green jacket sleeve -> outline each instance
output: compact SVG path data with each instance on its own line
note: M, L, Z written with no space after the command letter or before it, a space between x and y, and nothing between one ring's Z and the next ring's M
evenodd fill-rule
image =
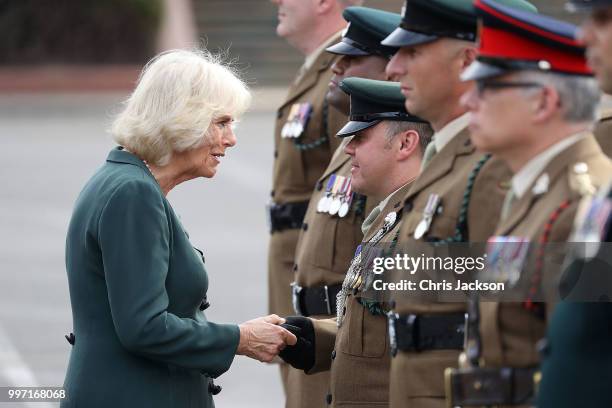
M103 209L98 224L98 241L100 245L111 313L117 335L121 343L127 350L153 360L192 369L199 369L214 378L229 369L239 342L239 328L235 325L226 325L186 318L181 318L167 311L169 301L165 286L171 254L171 228L162 197L157 187L143 180L135 180L124 183L116 190Z

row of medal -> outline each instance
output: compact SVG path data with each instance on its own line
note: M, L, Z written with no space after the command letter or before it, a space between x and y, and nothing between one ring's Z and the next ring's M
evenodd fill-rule
M349 294L354 290L353 288L362 284L364 278L363 273L364 266L362 262L362 245L359 245L352 260L342 285L341 289L336 296L336 319L337 327L341 327L344 317L343 310L346 304L346 300Z
M519 281L526 262L530 247L530 239L516 236L494 236L489 239L487 243L487 267L484 271L483 281L505 283L512 287Z
M332 174L327 183L325 192L317 204L317 213L327 213L333 216L337 215L343 219L348 214L353 198L351 179L351 176L348 177Z
M348 294L354 291L362 291L371 284L373 277L373 260L382 254L382 249L376 246L381 240L395 225L399 218L396 212L390 212L385 218L382 228L365 244L368 254L364 254L364 244L360 244L357 248L346 275L341 288L337 295L336 313L337 319L337 325L339 328L342 324L344 314L342 313Z
M312 113L313 108L311 103L305 102L307 103L296 103L291 106L289 115L286 122L283 126L281 132L281 138L297 138L301 136L305 129Z

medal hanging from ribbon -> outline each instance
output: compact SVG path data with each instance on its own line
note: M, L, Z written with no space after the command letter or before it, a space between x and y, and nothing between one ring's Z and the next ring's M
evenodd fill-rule
M512 287L519 281L524 268L530 244L530 240L526 238L513 236L496 236L489 239L487 243L487 267L483 272L483 280L496 283L503 283Z
M305 130L312 113L312 104L307 102L303 103L298 103L292 105L286 122L281 129L281 138L297 138L301 136Z
M343 186L341 190L342 197L341 198L341 205L338 214L339 217L343 218L348 214L352 200L353 196L352 189L352 181L351 177L347 177Z
M343 176L337 176L332 190L331 202L329 208L328 213L333 216L337 214L341 206L340 191L344 183L347 178Z
M317 212L320 213L328 212L331 202L331 192L335 182L336 176L335 174L332 174L329 179L327 183L324 195L320 199L317 205Z
M299 105L295 104L293 104L290 109L289 116L288 114L287 120L283 126L281 132L281 136L282 138L286 138L291 137L292 131L292 126L294 122L297 112L299 108Z
M428 197L428 201L424 210L422 219L417 226L414 232L414 238L417 240L421 239L429 230L434 216L440 204L441 200L439 195L433 193Z

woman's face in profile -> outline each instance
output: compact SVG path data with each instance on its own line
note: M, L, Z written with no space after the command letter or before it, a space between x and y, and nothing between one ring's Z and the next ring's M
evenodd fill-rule
M194 169L197 177L201 177L212 178L216 173L217 167L225 155L226 149L236 145L236 138L233 131L233 118L229 115L224 115L213 120L206 134L204 143L191 151Z

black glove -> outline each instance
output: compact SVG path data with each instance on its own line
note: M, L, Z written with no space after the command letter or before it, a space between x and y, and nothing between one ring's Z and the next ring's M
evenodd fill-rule
M314 327L310 318L295 316L285 317L286 322L280 326L293 333L297 338L297 343L293 346L288 345L278 354L282 359L293 367L302 370L306 372L313 367L315 358L315 338Z

